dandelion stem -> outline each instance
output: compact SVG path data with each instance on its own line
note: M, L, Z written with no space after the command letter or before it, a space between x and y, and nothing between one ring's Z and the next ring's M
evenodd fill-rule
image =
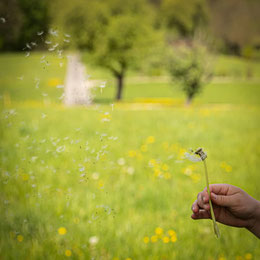
M206 180L207 190L209 197L209 202L211 215L213 223L214 232L217 238L221 237L220 236L220 233L216 222L215 215L214 213L212 204L210 195L209 182L208 173L207 169L206 160L203 160L205 172Z

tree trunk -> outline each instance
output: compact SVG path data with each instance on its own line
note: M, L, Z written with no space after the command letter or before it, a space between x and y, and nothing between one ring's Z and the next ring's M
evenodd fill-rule
M123 83L124 77L124 76L125 75L121 74L117 76L117 89L116 100L119 101L121 100L122 96L123 87L124 81Z
M192 101L193 95L189 94L187 97L186 102L186 106L190 106Z

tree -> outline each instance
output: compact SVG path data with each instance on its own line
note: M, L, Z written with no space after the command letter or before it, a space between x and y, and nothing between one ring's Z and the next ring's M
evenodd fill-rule
M183 37L193 36L194 32L200 27L207 25L208 19L208 12L207 5L205 0L162 0L159 12L159 18L162 22L169 30L177 32L177 34Z
M90 51L94 50L98 34L102 34L106 24L108 23L109 16L109 12L106 4L104 0L99 1L93 0L78 0L70 1L56 0L52 0L50 7L50 12L52 23L52 27L59 29L59 35L64 35L64 33L71 35L71 39L70 46L78 49L82 49ZM63 41L63 37L56 39L62 47L68 45Z
M123 14L112 17L104 33L100 35L94 56L96 63L101 66L106 68L112 72L117 81L117 88L116 99L119 100L122 98L122 93L124 85L124 79L129 68L135 68L147 57L158 41L157 35L149 24L138 13L137 15L131 14Z
M183 45L183 46L176 47L169 57L169 61L168 65L169 72L172 77L173 81L174 81L180 84L187 97L186 105L189 105L194 97L210 79L211 75L208 61L209 57L205 47L197 44L192 44L192 46Z

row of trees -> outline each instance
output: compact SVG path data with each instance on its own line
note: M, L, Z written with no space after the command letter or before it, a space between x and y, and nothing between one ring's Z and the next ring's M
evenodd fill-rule
M7 50L13 49L22 50L27 42L34 42L36 35L40 32L44 32L38 47L43 48L45 40L50 40L51 35L45 32L59 30L59 34L55 36L55 42L59 44L59 48L74 48L86 50L91 53L92 59L95 63L108 69L117 80L117 90L116 99L121 99L126 72L130 69L137 69L145 63L154 68L160 67L165 63L174 79L178 79L187 94L188 104L198 91L204 79L208 79L207 68L203 60L204 54L203 48L193 41L199 35L207 35L207 39L214 34L220 37L222 45L231 51L236 52L251 44L256 46L260 44L257 39L259 26L258 20L251 19L257 13L253 10L260 5L256 0L241 0L135 0L76 0L72 1L56 0L0 0L0 15L4 20L0 21L0 48ZM240 23L240 19L228 18L232 8L241 16L241 20L246 23L247 28L235 30L234 20L236 25ZM67 44L68 40L63 41L66 34L70 34L71 44Z

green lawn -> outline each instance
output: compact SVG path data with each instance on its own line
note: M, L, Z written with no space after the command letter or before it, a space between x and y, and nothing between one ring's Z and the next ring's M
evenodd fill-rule
M1 97L0 132L1 137L0 148L0 259L7 259L158 259L260 259L260 247L259 240L245 230L228 227L220 224L221 237L218 241L214 236L211 221L191 221L191 205L196 198L197 193L206 186L201 163L195 164L182 159L184 151L189 148L204 147L208 154L208 165L211 183L228 183L239 186L260 200L259 179L260 134L259 127L259 84L256 79L246 80L235 79L229 82L213 81L195 101L195 105L187 108L180 104L166 107L148 106L138 100L153 97L172 98L184 103L184 97L177 87L172 87L164 80L158 82L152 79L144 81L135 75L129 78L126 86L124 102L115 104L113 111L110 104L114 89L113 85L107 87L102 96L98 89L96 100L108 100L104 104L87 107L65 108L61 103L62 89L56 88L54 82L63 81L65 67L59 68L59 60L55 57L47 57L53 64L46 72L39 60L43 54L35 54L27 59L19 54L6 54L0 56L0 93ZM95 79L105 79L106 73L100 70L93 73ZM40 77L39 89L35 89L35 77ZM23 74L24 80L16 79ZM43 92L49 96L42 96Z

